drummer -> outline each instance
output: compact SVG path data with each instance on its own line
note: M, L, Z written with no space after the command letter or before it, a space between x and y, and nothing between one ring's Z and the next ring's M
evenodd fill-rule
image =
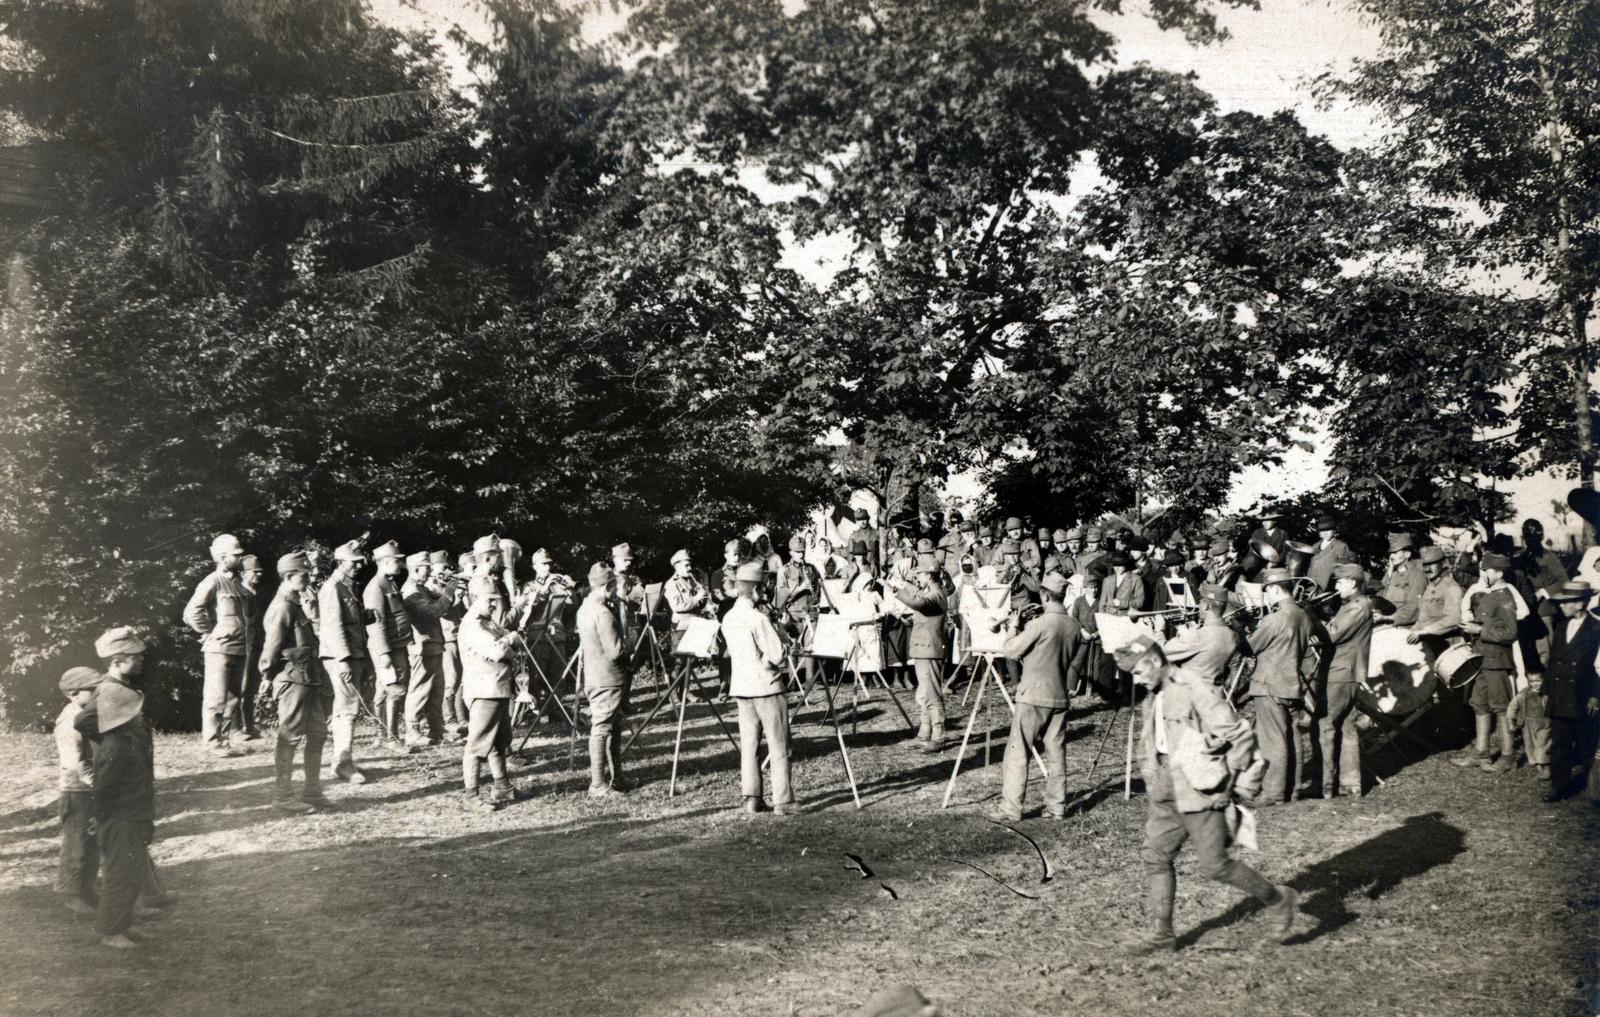
M1427 579L1420 601L1415 625L1406 638L1407 643L1422 645L1428 667L1433 668L1438 657L1460 634L1462 591L1451 573L1443 549L1431 545L1422 549L1420 560Z

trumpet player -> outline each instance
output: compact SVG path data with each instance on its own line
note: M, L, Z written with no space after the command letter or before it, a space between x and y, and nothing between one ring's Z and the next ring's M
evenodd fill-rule
M456 590L445 582L445 576L434 574L432 560L428 552L417 552L406 558L408 577L402 589L402 597L412 630L410 649L410 682L404 701L407 726L407 746L416 747L440 744L445 733L443 706L445 689L443 617L454 608Z
M1167 659L1174 663L1185 663L1186 672L1212 685L1220 685L1228 675L1233 661L1240 651L1239 634L1225 621L1228 613L1244 606L1242 598L1215 584L1202 584L1197 597L1200 625L1179 630L1166 645Z

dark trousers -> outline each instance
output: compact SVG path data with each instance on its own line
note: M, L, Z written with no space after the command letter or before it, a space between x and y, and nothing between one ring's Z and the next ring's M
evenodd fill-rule
M1339 682L1326 684L1315 720L1321 757L1321 785L1325 793L1331 792L1337 783L1339 789L1347 793L1360 795L1362 784L1359 732L1356 723L1357 712L1355 708L1357 682Z
M1586 722L1578 719L1561 717L1548 717L1549 762L1551 786L1558 791L1565 791L1571 784L1574 769L1587 761L1585 751Z
M1294 720L1299 700L1265 695L1253 698L1255 715L1254 728L1260 753L1268 765L1264 778L1261 796L1265 801L1288 802L1297 784L1296 778L1298 763L1305 753L1296 750L1299 733Z
M59 812L62 840L55 889L58 893L77 896L91 904L96 904L95 883L99 865L99 848L92 821L92 792L84 790L60 792Z
M124 933L133 923L134 907L144 882L149 864L146 836L147 824L121 819L111 819L97 822L103 880L96 920L96 931L104 937Z

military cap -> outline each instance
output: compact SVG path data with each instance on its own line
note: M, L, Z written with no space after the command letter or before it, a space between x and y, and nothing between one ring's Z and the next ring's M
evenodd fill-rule
M1443 562L1446 556L1444 551L1437 546L1429 545L1421 550L1420 555L1420 561L1424 564L1432 564Z
M1391 552L1410 549L1414 546L1414 541L1410 533L1390 533L1388 537L1388 545Z
M554 560L549 551L542 547L535 550L530 557L530 563L535 565L542 564L553 564Z
M241 543L235 535L223 533L215 537L210 545L210 553L214 559L219 559L224 553L243 553L244 549Z
M511 538L499 538L498 545L504 551L514 551L519 557L522 552L522 548L519 542Z
M461 572L470 572L474 565L474 558L472 552L462 552L457 558L457 569Z
M1068 531L1057 528L1052 535L1052 540L1054 543L1063 544L1067 542L1070 538Z
M496 552L500 550L500 541L497 534L490 534L476 539L473 544L472 551L474 556L490 552Z
M1555 602L1581 600L1587 600L1594 592L1590 584L1585 581L1568 581L1548 594L1550 600Z
M1126 550L1118 549L1109 554L1108 558L1109 564L1115 567L1131 567L1134 561L1131 555Z
M854 518L859 521L870 521L870 514L866 508L856 508L854 512Z
M805 551L805 540L803 536L798 534L791 536L788 542L788 548L791 553L800 554Z
M1140 633L1123 646L1114 651L1114 656L1119 667L1125 670L1131 670L1131 665L1150 654L1161 651L1161 645L1154 635L1147 633Z
M338 546L333 553L334 561L361 561L366 560L367 556L357 540L350 540Z
M1281 520L1284 515L1283 508L1279 505L1270 505L1261 512L1259 518L1264 522L1270 520Z
M737 538L728 541L725 545L724 551L742 555L746 552L747 542L741 538Z
M935 544L930 538L920 538L916 543L916 549L919 554L924 553L932 553L935 549Z
M850 554L866 556L870 553L868 544L864 538L858 537L852 537L850 541Z
M1102 528L1098 526L1090 526L1085 529L1083 539L1090 541L1098 542L1104 540L1104 532Z
M1294 578L1289 570L1285 568L1274 567L1264 570L1260 575L1258 581L1264 586L1287 585L1293 582Z
M588 574L588 583L591 589L596 588L608 587L615 579L615 573L611 566L602 562L596 562L591 567Z
M435 550L428 553L428 561L431 566L438 568L448 568L450 564L450 560L449 553L444 550Z
M1339 525L1339 521L1337 517L1331 514L1323 514L1318 517L1315 522L1315 527L1318 531L1333 530L1337 529Z
M1023 525L1022 520L1018 517L1007 517L1003 528L1007 531L1014 529L1022 529Z
M96 640L94 646L96 655L102 659L108 659L123 655L133 655L146 652L148 644L129 626L120 626L106 631Z
M614 559L622 557L631 558L632 554L631 547L627 542L623 542L616 545L611 548L611 554Z
M141 693L118 682L103 682L97 689L95 700L98 732L102 734L115 729L135 718L142 711L143 697Z
M71 693L93 688L103 680L103 675L92 668L79 666L70 668L62 675L58 683L60 691L64 693Z
M240 564L241 572L258 571L263 569L258 555L250 554L243 557Z
M690 552L686 549L680 549L673 554L670 559L670 564L675 566L680 563L688 564L691 560Z
M1067 540L1082 540L1083 536L1083 529L1079 526L1073 526L1067 533Z
M979 526L977 531L980 537L986 536L993 537L993 531L990 525L986 523Z
M741 582L760 583L764 578L765 572L762 563L755 561L749 561L740 565L735 572L735 580Z
M281 556L276 563L277 574L281 577L286 577L295 573L309 573L311 569L309 559L304 553L296 552Z
M375 561L390 557L400 558L403 557L401 550L397 542L391 540L377 547L373 551L373 557Z
M960 522L959 527L960 532L964 532L977 533L977 525L975 521L970 519L965 519Z
M1000 553L1005 554L1015 554L1020 555L1021 549L1020 541L1013 538L1006 538L1000 542L999 547Z
M1230 549L1230 543L1224 538L1219 537L1212 540L1209 547L1209 553L1214 556L1219 556L1226 555Z
M405 565L408 570L412 570L429 565L429 554L425 551L421 551L410 554L405 557Z
M1149 539L1141 535L1135 534L1129 536L1124 543L1128 551L1148 551L1151 545Z
M1190 550L1209 550L1211 544L1211 540L1201 533L1189 538L1187 544Z
M1051 529L1047 526L1039 526L1036 531L1037 538L1041 540L1048 540L1051 536Z
M1337 565L1333 570L1332 575L1334 579L1344 579L1355 580L1358 584L1364 583L1367 577L1364 569L1359 564L1347 562Z
M1493 552L1486 552L1482 557L1480 567L1486 569L1493 569L1504 572L1510 569L1510 561L1507 556Z
M491 576L480 575L472 578L469 583L468 592L473 599L503 598L500 588Z
M1238 595L1217 584L1205 583L1200 586L1199 595L1201 599L1219 608L1224 608L1242 606L1244 602Z
M916 572L931 573L936 573L940 568L938 558L933 553L925 553L918 556L916 567Z
M1040 582L1041 589L1057 595L1063 594L1068 586L1068 578L1059 572L1050 572Z

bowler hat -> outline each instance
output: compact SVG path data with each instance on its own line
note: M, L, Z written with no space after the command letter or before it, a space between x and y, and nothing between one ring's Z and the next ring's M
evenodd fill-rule
M1319 531L1332 530L1336 530L1339 524L1337 518L1330 514L1323 514L1316 519L1315 524L1315 528Z
M1118 549L1109 553L1108 561L1111 566L1127 568L1133 566L1133 558L1126 550Z

